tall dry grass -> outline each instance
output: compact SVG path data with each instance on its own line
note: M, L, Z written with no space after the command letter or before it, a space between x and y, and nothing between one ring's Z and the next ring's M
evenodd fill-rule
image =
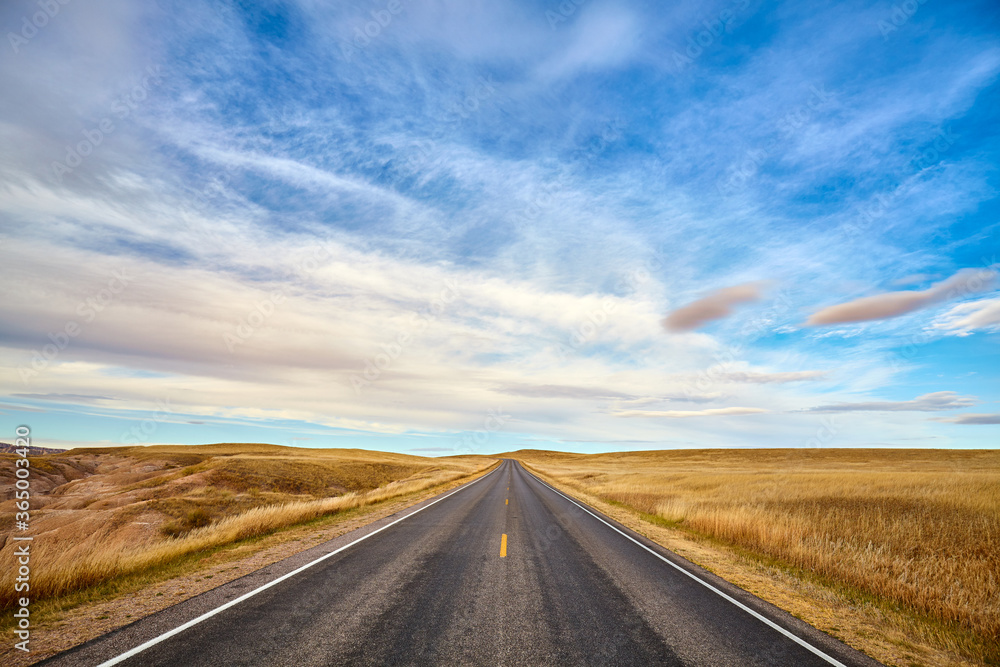
M211 521L203 506L220 497L218 488L201 486L186 480L213 481L218 471L232 472L234 468L228 460L202 470L186 470L162 475L169 481L157 484L142 483L126 485L119 496L148 491L159 492L168 484L190 497L171 498L179 502L191 502L191 497L201 503L187 513L200 517L183 530L176 529L176 523L163 524L159 532L147 530L138 535L129 522L118 518L147 517L159 501L140 499L115 511L110 522L87 535L66 531L60 539L49 539L43 534L34 541L32 548L31 598L33 602L59 597L126 576L154 571L193 554L272 533L280 529L337 513L424 491L483 471L493 463L489 459L437 465L398 467L398 476L405 476L365 491L349 492L332 497L292 499L245 509L230 502L233 513ZM0 551L0 569L15 571L12 544ZM0 609L14 606L16 595L12 587L0 590ZM357 483L359 462L347 459L345 463L347 484ZM275 466L278 461L248 462L259 475L260 468ZM287 480L291 469L278 465L277 477ZM381 479L386 471L366 469L368 474ZM314 477L311 464L303 468L307 478ZM253 497L259 501L263 496L254 492ZM223 491L224 496L229 503L229 492Z
M715 540L807 572L854 595L908 610L936 625L974 635L977 639L964 647L979 659L1000 660L1000 452L957 453L943 452L880 453L868 450L813 453L755 452L698 453L666 452L586 457L535 457L534 468L571 488L636 510L648 519Z

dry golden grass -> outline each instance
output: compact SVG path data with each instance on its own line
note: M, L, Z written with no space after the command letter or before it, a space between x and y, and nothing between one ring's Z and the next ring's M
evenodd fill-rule
M925 635L973 658L991 663L1000 660L1000 451L857 450L704 450L584 456L534 452L512 454L569 488L634 509L646 519L724 543L807 574L852 597L904 610L922 622Z
M112 450L79 450L33 459L32 564L31 592L33 602L61 596L125 576L163 567L185 556L262 535L331 514L411 494L480 472L494 461L477 457L426 458L357 450L302 450L263 445L213 445L201 447L116 448ZM14 568L14 543L0 547L0 568ZM14 604L14 590L0 592L0 609ZM5 523L14 513L0 504Z

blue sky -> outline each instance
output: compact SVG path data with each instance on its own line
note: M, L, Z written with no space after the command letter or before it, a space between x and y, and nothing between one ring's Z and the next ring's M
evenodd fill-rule
M6 2L0 12L0 251L4 275L0 288L0 434L30 424L37 444L56 446L253 441L315 447L363 447L435 455L533 447L587 452L688 447L994 447L1000 422L1000 285L998 281L1000 8L993 2L818 3L468 2L303 2L275 3L69 3L41 18L36 2Z

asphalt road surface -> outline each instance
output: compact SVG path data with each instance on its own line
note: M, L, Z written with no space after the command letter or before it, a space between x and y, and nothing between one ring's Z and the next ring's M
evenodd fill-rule
M43 665L212 666L411 665L786 665L878 665L874 661L770 605L708 573L595 512L577 504L528 473L518 463L508 460L484 478L196 597L50 659Z

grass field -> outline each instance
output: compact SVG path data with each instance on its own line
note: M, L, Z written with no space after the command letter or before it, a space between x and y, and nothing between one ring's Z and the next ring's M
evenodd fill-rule
M924 635L976 661L1000 664L1000 451L885 450L700 450L604 454L588 456L526 451L510 454L566 487L636 511L645 520L727 545L822 581L855 600L901 610L917 619Z
M31 589L33 602L61 596L125 576L162 567L186 555L265 534L326 515L406 495L473 474L488 467L493 460L474 457L427 458L359 450L308 450L265 445L231 445L81 449L32 459L32 562ZM6 539L0 551L0 568L15 572L14 543ZM8 536L13 528L13 499L0 504L1 527ZM0 609L13 606L15 595L13 587L0 592ZM0 467L5 473L15 470L12 465Z

